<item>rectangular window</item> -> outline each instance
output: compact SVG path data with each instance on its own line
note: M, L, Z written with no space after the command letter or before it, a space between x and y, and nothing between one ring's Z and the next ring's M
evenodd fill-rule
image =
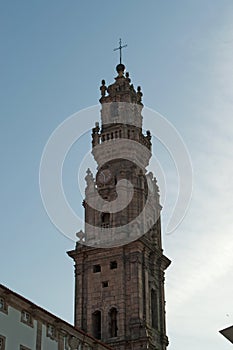
M111 261L110 264L110 269L116 269L117 267L117 262L115 261Z
M0 350L5 350L5 346L6 340L4 336L0 335Z
M32 318L30 313L24 310L21 312L21 322L22 322L31 326L33 325L32 322Z
M101 266L98 264L93 266L93 271L94 273L101 272Z
M109 284L108 281L104 281L103 283L102 281L102 286L103 288L108 287Z

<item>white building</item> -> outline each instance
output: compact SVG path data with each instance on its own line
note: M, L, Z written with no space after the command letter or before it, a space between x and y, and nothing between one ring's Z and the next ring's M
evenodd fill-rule
M61 319L33 303L25 298L2 285L0 285L0 350L70 350L74 349L83 350L111 350L111 348Z

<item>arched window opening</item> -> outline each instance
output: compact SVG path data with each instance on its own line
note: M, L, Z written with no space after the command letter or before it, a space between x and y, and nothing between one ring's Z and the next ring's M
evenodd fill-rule
M101 312L99 311L95 311L92 315L92 322L93 336L97 339L101 339Z
M110 213L106 212L105 212L101 214L101 227L106 228L108 228L110 225Z
M151 320L152 326L154 329L158 329L158 311L157 294L156 292L153 288L151 291Z
M116 308L112 308L109 313L109 317L110 321L109 323L110 329L109 328L110 337L117 337L118 333L117 322L117 310Z

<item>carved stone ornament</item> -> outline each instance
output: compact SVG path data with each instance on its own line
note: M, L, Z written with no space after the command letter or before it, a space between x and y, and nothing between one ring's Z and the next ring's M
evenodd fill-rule
M77 337L71 336L70 335L68 342L69 345L72 350L74 350L78 349L78 347L80 343L79 339L75 338Z

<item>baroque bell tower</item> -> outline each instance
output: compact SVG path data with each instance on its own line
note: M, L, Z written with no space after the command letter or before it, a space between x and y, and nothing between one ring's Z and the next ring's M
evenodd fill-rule
M85 197L83 204L85 211L85 230L77 234L78 240L75 249L67 254L74 259L75 267L75 325L116 349L144 349L163 350L167 349L168 341L166 331L164 285L164 271L170 265L170 260L163 255L161 236L161 231L159 190L156 179L151 172L147 173L147 168L151 155L151 136L149 130L144 134L142 130L142 94L140 86L135 90L128 73L125 73L125 66L121 63L116 66L117 74L115 82L107 87L103 79L100 89L101 93L101 125L97 122L92 131L92 153L97 164L97 172L95 177L89 169L87 171Z

